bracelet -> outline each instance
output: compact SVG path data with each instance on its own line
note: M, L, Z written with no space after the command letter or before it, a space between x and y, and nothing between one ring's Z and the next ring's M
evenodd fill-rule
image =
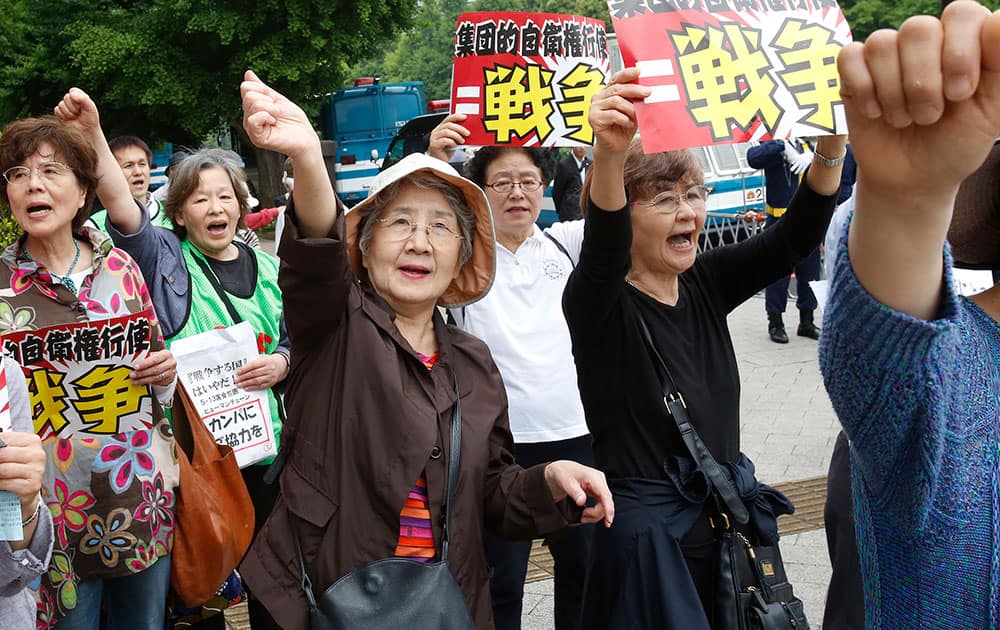
M22 530L28 527L37 520L41 510L42 504L40 497L36 505L36 508L31 516L26 520L22 522Z
M815 159L822 165L830 168L842 165L846 159L847 152L846 148L842 156L834 159L829 158L814 150L813 154Z
M286 363L286 371L290 371L290 357L286 354L282 352L276 352L274 353L282 358L283 358Z

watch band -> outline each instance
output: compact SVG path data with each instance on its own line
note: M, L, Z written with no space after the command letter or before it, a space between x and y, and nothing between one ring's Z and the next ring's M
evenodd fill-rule
M827 157L816 151L813 152L815 160L820 164L827 167L837 167L845 163L847 152L845 147L844 153L840 157L833 159Z

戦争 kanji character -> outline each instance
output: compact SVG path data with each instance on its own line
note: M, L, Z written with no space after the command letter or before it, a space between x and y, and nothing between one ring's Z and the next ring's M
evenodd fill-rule
M836 59L842 46L834 40L834 32L819 24L811 24L795 18L786 20L772 43L785 68L777 74L789 89L798 105L808 112L803 121L829 132L835 131L834 105L841 102L839 94L839 76Z
M144 319L129 321L127 333L128 354L134 354L148 350L150 347L150 325L148 320Z
M506 53L513 54L519 54L520 29L517 24L509 20L505 20L500 23L497 31L496 40L496 54Z
M478 24L476 28L475 51L477 55L493 55L496 49L496 24L491 21Z
M115 325L106 326L101 329L100 338L100 345L104 357L117 356L121 356L125 350L125 327L121 324L113 324Z
M583 63L579 63L558 82L562 89L563 98L557 106L566 123L567 128L573 130L567 136L590 145L593 141L593 131L587 120L587 116L593 95L602 89L604 77L600 70Z
M456 36L455 57L466 57L475 55L474 45L475 39L475 28L471 22L462 22L459 26L456 32Z
M120 432L119 424L122 417L139 412L145 400L149 396L147 387L133 385L129 379L132 369L126 366L114 366L98 365L82 376L73 381L77 394L77 399L73 401L73 405L88 428L88 432L102 434L112 434Z
M31 400L33 423L36 435L46 436L45 426L51 427L52 433L57 435L69 422L63 413L70 407L66 401L67 392L62 383L66 375L56 372L49 372L44 369L37 369L30 372L26 379Z
M761 48L760 31L727 22L721 29L710 25L704 28L692 25L685 26L683 31L670 33L676 50L687 96L689 112L697 124L710 126L714 140L722 140L731 136L731 122L744 131L759 117L769 132L776 127L782 111L772 97L778 86L769 74L770 62Z
M26 336L21 343L21 358L24 364L29 365L33 365L39 363L44 357L44 340L40 337L32 334Z
M100 345L99 330L92 328L82 328L74 331L73 335L74 343L74 353L79 360L84 361L97 361L100 357Z
M47 333L46 338L47 355L50 361L70 361L74 358L73 354L72 337L71 332L64 330L52 330Z
M548 119L554 110L552 102L554 95L551 83L554 72L534 64L523 66L506 67L497 65L494 69L485 69L485 110L483 120L484 127L495 136L497 143L508 143L513 135L523 139L534 131L541 143L551 133L552 127Z
M563 29L563 41L566 57L581 57L583 54L583 42L581 28L580 24L573 22L565 22Z
M522 28L521 37L521 55L527 57L539 55L541 30L533 21L527 20L525 24Z
M562 23L549 20L546 20L543 26L543 49L542 54L545 56L560 56L563 54Z

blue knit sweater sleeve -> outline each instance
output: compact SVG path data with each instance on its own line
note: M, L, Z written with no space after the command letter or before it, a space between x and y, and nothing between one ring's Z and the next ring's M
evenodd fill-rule
M852 444L854 459L875 508L891 513L901 528L920 532L927 524L928 515L947 476L941 472L952 467L944 461L950 459L948 437L956 430L955 421L967 416L960 412L962 401L970 401L967 379L963 379L960 325L962 307L952 285L950 257L946 250L942 296L938 314L932 321L919 320L885 306L874 299L859 282L851 268L846 241L848 222L841 237L820 346L820 366L831 401Z

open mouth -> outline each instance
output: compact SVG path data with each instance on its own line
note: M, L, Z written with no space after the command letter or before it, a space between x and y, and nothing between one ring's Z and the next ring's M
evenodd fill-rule
M220 237L226 235L228 227L228 222L224 221L215 221L207 225L206 229L209 234L214 237Z
M686 232L672 235L667 240L667 241L671 248L682 250L686 250L692 247L694 243L694 231L690 232Z
M407 277L417 279L426 277L430 274L430 270L425 267L417 265L404 265L399 268L402 273Z
M134 188L139 188L143 187L146 183L146 180L143 178L139 178L131 180L131 186Z
M53 208L49 205L43 204L31 204L27 209L28 215L34 217L38 217L46 215L52 212Z

